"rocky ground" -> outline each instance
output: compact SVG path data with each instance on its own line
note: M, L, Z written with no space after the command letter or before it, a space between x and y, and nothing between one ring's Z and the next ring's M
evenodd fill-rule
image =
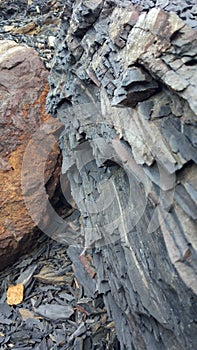
M33 349L37 350L80 349L119 349L119 343L117 339L113 321L109 318L101 296L96 290L95 281L89 277L97 274L91 265L91 256L83 256L79 261L78 250L69 252L77 265L77 272L68 255L68 247L46 237L41 232L34 230L38 241L37 249L17 259L16 263L5 269L0 273L0 349L28 350ZM50 70L54 49L54 41L60 22L61 12L63 8L63 1L11 1L0 1L0 40L13 40L19 44L24 44L36 50L43 61L46 68ZM8 291L11 285L24 287L24 292L19 302L9 302ZM32 106L28 106L33 114L30 119L32 124L37 113L31 101ZM18 184L15 173L12 187ZM14 129L6 140L12 140ZM33 100L33 91L26 88ZM19 128L20 137L26 131ZM2 262L8 264L8 256ZM13 248L7 252L7 256L12 253ZM15 79L15 74L12 69L12 79ZM5 154L5 143L1 154ZM17 298L17 292L10 297ZM21 249L25 250L25 241ZM23 81L24 89L22 96L25 90L25 81ZM44 109L41 117L45 116ZM28 55L29 51L23 51ZM21 216L20 209L18 215Z
M86 280L85 287L80 284L75 276L72 263L68 256L66 247L41 235L39 247L30 254L25 255L9 268L0 273L0 350L6 350L10 349L17 350L21 349L26 350L78 350L82 349L89 350L119 350L119 344L115 333L113 321L109 319L103 301L102 296L97 293L95 289L95 285L91 283L89 275L82 277ZM12 285L20 286L22 282L25 290L18 305L10 305L7 296L8 287ZM78 274L83 268L83 264L78 260ZM77 258L77 250L76 253L72 252L72 258L76 255L75 261ZM88 264L92 264L90 256L87 260ZM18 297L13 293L12 298ZM92 272L95 276L96 272L92 269Z
M14 40L18 43L23 43L35 49L39 54L48 69L50 68L53 55L54 43L55 38L60 22L61 13L63 9L63 0L58 1L54 0L46 1L41 1L10 0L6 1L0 1L0 39L5 39Z
M80 350L103 349L193 350L195 345L196 323L196 274L195 265L196 253L194 220L196 216L195 206L196 190L195 173L196 169L195 94L196 81L194 77L196 60L195 37L197 7L195 0L182 1L152 0L96 0L83 7L80 0L73 9L74 0L62 1L33 1L0 1L0 39L12 39L19 43L24 43L36 49L48 69L53 68L53 74L50 79L51 89L48 99L48 110L64 122L67 132L61 141L64 157L64 171L72 158L76 175L71 172L71 181L77 204L81 210L86 242L88 247L96 242L92 258L90 249L80 256L84 247L77 245L67 247L45 238L41 239L40 248L24 257L15 264L1 273L0 326L0 342L2 350L9 348L30 350L67 349ZM109 181L116 191L117 201L113 201L114 207L93 217L82 204L89 201L90 196L97 199L104 180ZM116 222L121 205L125 208L131 204L139 213L146 203L146 208L140 222L129 223L126 234L124 224ZM159 158L161 166L176 177L175 195L169 205L167 196L172 188L171 177L167 184L158 180L158 170L154 163ZM25 292L19 305L7 305L6 296L8 288L11 284L24 286ZM115 223L110 232L115 241L108 245L103 243L103 221L111 223L112 218ZM74 148L79 146L83 154L91 155L91 162L80 165ZM95 104L99 95L107 118L100 120L104 114L95 114ZM73 109L68 118L68 107L77 103L86 106L84 110ZM168 215L169 221L158 225L160 210ZM115 322L120 344L116 338L113 321L107 317L106 309ZM133 27L137 23L137 37L142 45L137 46ZM161 11L148 11L155 6L164 10L168 15ZM61 23L56 47L53 41ZM128 198L129 178L134 186L129 187L132 196ZM119 230L125 230L120 241ZM143 52L143 47L148 43L147 52ZM112 153L116 162L110 161ZM145 19L141 22L141 10ZM85 109L88 101L90 110ZM101 295L104 295L105 307ZM52 61L55 50L56 58Z

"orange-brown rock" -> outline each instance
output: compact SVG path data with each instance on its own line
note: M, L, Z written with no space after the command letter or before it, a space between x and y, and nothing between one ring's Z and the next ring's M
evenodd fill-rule
M0 270L8 264L15 260L19 253L23 253L35 240L35 224L25 204L21 183L21 172L24 156L28 143L39 128L46 125L47 133L52 135L56 130L54 126L55 120L45 114L45 98L48 91L48 85L47 81L48 73L41 60L33 49L25 46L19 45L12 41L0 40ZM49 198L53 196L58 180L60 169L60 152L57 144L54 144L48 158L39 160L42 162L46 162L45 166L44 183L50 185ZM34 190L34 198L36 202L36 194L39 189L35 183ZM34 161L35 156L31 153L27 155ZM36 159L39 159L39 154L36 154Z

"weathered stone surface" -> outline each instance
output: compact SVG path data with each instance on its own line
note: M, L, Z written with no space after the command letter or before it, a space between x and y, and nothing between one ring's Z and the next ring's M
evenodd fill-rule
M65 124L65 132L61 139L63 158L62 172L67 174L71 184L72 195L81 214L81 236L85 250L80 247L69 248L71 252L77 250L84 256L87 248L91 248L97 273L96 284L98 291L103 294L109 314L113 317L122 349L132 349L193 350L196 346L197 265L196 216L196 168L197 164L196 151L197 110L196 105L197 82L196 75L197 55L195 1L104 1L96 17L93 13L87 24L82 2L72 1L73 6L66 5L56 46L56 54L50 78L50 91L48 97L48 110ZM73 24L80 13L83 30L78 30ZM77 265L79 259L75 257L72 262ZM84 49L75 54L79 47ZM82 243L76 239L76 244Z
M26 251L36 239L35 228L36 224L32 219L26 207L21 183L22 173L22 167L27 171L28 164L23 161L28 144L38 128L43 127L43 136L46 129L49 135L54 133L54 120L47 115L45 111L45 101L48 90L47 78L48 74L36 52L32 49L24 46L18 45L12 41L0 41L0 155L0 194L1 192L0 205L1 209L0 216L0 269L10 263L20 254ZM53 197L59 179L61 159L59 147L54 144L51 148L48 158L43 159L41 154L37 154L37 166L45 166L45 176L43 172L43 183L49 188L48 192L49 198ZM41 179L36 178L36 171L32 176L31 190L34 194L35 207L39 213L39 188ZM34 148L29 147L27 157L31 163L35 159ZM44 211L40 213L44 216Z

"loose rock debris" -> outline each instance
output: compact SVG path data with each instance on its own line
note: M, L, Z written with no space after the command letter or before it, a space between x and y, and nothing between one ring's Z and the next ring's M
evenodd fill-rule
M91 255L88 251L87 257L84 255L81 261L85 263L85 268L80 261L80 253L83 247L70 247L69 249L73 262L69 258L67 254L67 247L60 244L45 237L41 237L39 248L34 250L31 254L23 256L17 263L0 273L0 349L47 350L63 349L68 350L87 349L119 349L119 343L117 339L113 322L108 316L104 305L102 296L96 290L96 273L92 274L93 270L91 266ZM74 271L73 261L76 264L77 259L80 265L80 269L76 268L76 273ZM90 270L89 281L83 279ZM84 283L81 284L76 276Z

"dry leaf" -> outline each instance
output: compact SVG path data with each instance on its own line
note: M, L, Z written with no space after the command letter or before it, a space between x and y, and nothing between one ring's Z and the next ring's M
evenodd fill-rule
M85 269L89 275L93 280L94 276L95 278L96 272L93 266L89 265L91 264L91 259L92 261L90 254L89 256L85 256L84 254L82 255L80 255L79 259L83 265Z
M114 322L115 321L112 321L109 323L108 324L106 327L106 328L111 329L113 329L115 327Z
M8 288L7 293L7 304L10 305L16 305L20 304L23 300L24 294L24 286L21 282L20 284L15 285L17 286L12 285Z
M37 319L40 317L35 316L35 314L31 311L27 309L23 308L22 308L18 310L20 311L19 312L22 317L23 321L25 321L29 318L37 318Z
M73 272L71 273L69 272L64 275L60 276L58 276L56 271L55 270L55 269L50 266L44 266L41 270L39 274L34 275L34 279L35 278L44 283L51 284L59 284L71 283L72 281Z

